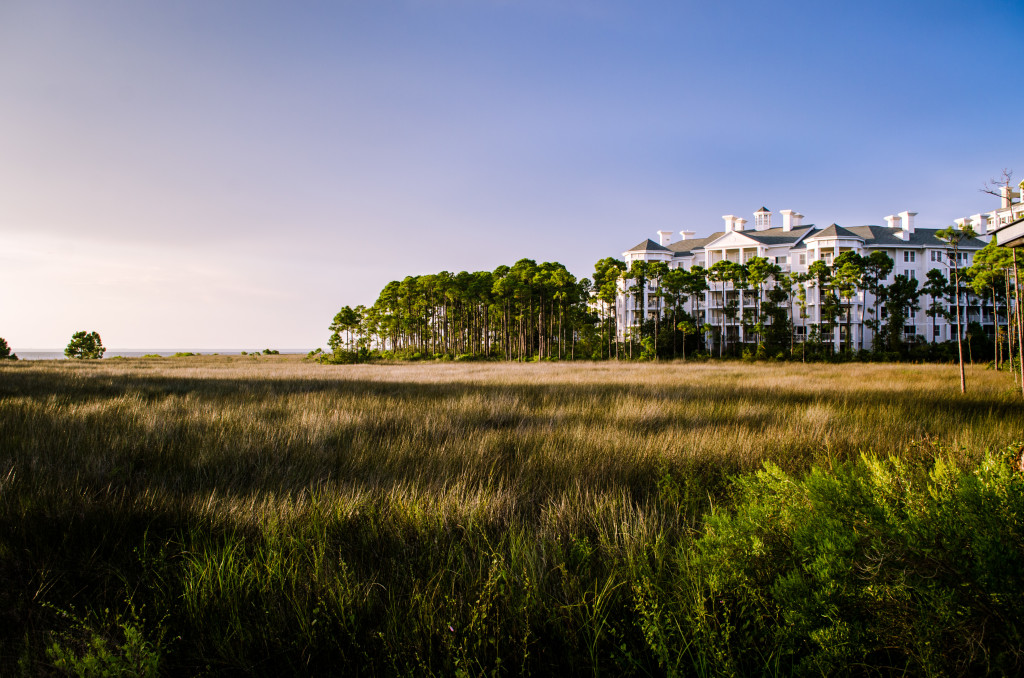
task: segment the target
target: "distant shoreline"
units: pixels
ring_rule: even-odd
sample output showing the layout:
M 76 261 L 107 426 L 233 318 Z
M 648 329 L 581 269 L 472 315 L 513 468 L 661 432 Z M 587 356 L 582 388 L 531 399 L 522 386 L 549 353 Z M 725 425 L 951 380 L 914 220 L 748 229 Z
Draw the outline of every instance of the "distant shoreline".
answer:
M 263 349 L 200 349 L 184 348 L 182 349 L 108 349 L 104 355 L 105 359 L 116 357 L 134 358 L 149 355 L 158 355 L 162 357 L 170 357 L 178 353 L 194 353 L 198 355 L 239 355 L 244 351 L 251 353 L 259 353 Z M 13 350 L 20 360 L 66 360 L 63 349 L 32 349 L 20 350 Z M 278 349 L 280 354 L 307 354 L 311 349 Z

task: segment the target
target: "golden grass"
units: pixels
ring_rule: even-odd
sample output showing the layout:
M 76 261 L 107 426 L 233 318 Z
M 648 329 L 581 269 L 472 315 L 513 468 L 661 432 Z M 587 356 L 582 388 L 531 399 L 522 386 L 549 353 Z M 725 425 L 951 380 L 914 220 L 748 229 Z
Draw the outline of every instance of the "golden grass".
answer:
M 813 462 L 846 459 L 868 451 L 881 455 L 927 454 L 929 442 L 939 442 L 973 456 L 1024 437 L 1024 418 L 1009 375 L 977 368 L 968 369 L 969 394 L 958 394 L 956 368 L 942 365 L 681 363 L 471 364 L 442 363 L 324 366 L 284 356 L 271 358 L 220 357 L 19 364 L 2 368 L 0 436 L 18 441 L 5 466 L 43 468 L 51 483 L 70 487 L 83 480 L 91 489 L 128 487 L 137 501 L 171 501 L 226 515 L 259 515 L 256 505 L 299 502 L 310 492 L 355 504 L 363 498 L 384 496 L 493 514 L 550 512 L 573 496 L 572 504 L 608 501 L 609 496 L 643 501 L 664 472 L 751 471 L 767 460 L 798 472 Z
M 758 469 L 768 460 L 793 473 L 857 457 L 862 452 L 921 460 L 952 448 L 963 463 L 1024 437 L 1024 409 L 1009 375 L 973 368 L 968 371 L 969 394 L 960 395 L 956 368 L 940 365 L 680 363 L 641 364 L 609 363 L 552 364 L 441 363 L 326 366 L 290 357 L 203 357 L 8 364 L 0 366 L 0 570 L 14 584 L 0 596 L 0 611 L 18 623 L 0 627 L 0 672 L 15 665 L 30 626 L 33 661 L 42 662 L 49 631 L 63 624 L 48 605 L 94 608 L 148 604 L 170 635 L 189 639 L 174 660 L 185 674 L 208 664 L 245 673 L 304 673 L 307 647 L 319 647 L 321 669 L 345 662 L 369 662 L 370 672 L 452 673 L 460 666 L 480 674 L 494 646 L 507 658 L 548 668 L 583 664 L 650 673 L 660 665 L 638 634 L 631 588 L 643 582 L 650 558 L 668 590 L 677 587 L 674 568 L 710 505 L 730 502 L 729 477 Z M 605 599 L 615 601 L 617 637 L 608 636 L 604 620 L 578 617 Z M 493 600 L 500 600 L 505 616 L 483 623 Z M 333 614 L 330 631 L 320 631 L 318 613 Z M 98 612 L 96 628 L 119 628 Z M 634 656 L 618 657 L 625 637 Z M 467 629 L 462 636 L 448 636 L 446 628 Z M 270 652 L 281 664 L 259 664 Z

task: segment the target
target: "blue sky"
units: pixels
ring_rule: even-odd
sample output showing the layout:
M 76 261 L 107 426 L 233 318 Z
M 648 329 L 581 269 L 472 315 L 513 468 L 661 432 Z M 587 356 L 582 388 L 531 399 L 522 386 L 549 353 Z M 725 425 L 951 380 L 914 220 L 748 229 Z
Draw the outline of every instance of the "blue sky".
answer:
M 648 2 L 596 0 L 384 0 L 353 2 L 8 2 L 0 5 L 0 331 L 16 349 L 59 347 L 77 330 L 98 330 L 109 347 L 309 347 L 325 345 L 328 321 L 341 305 L 370 304 L 387 281 L 426 272 L 488 269 L 526 257 L 564 262 L 578 276 L 589 275 L 596 260 L 622 251 L 658 230 L 717 231 L 723 214 L 794 208 L 818 224 L 881 224 L 885 215 L 909 208 L 927 228 L 996 206 L 977 189 L 1007 166 L 1023 179 L 1024 3 L 1014 0 L 971 2 Z

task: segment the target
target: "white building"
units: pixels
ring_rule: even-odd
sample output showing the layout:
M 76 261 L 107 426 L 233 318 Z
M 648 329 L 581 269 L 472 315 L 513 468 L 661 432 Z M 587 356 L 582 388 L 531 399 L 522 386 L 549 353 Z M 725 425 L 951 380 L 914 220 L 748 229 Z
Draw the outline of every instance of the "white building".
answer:
M 997 245 L 1015 248 L 1024 246 L 1024 202 L 1020 201 L 1021 196 L 1024 195 L 1024 180 L 1018 184 L 1018 191 L 1012 191 L 1007 187 L 1000 187 L 1001 205 L 1000 209 L 990 214 L 990 233 L 996 233 Z
M 885 224 L 844 227 L 834 224 L 823 228 L 803 223 L 804 216 L 792 210 L 781 210 L 781 224 L 775 225 L 773 212 L 763 207 L 754 213 L 752 229 L 745 218 L 725 214 L 723 229 L 698 239 L 693 231 L 680 231 L 677 239 L 672 231 L 658 231 L 658 241 L 646 240 L 623 253 L 627 268 L 635 261 L 664 262 L 671 268 L 709 267 L 724 259 L 741 264 L 755 257 L 765 257 L 786 272 L 806 273 L 814 261 L 822 260 L 829 265 L 843 252 L 852 251 L 865 256 L 882 250 L 895 264 L 885 284 L 891 283 L 897 274 L 924 282 L 929 270 L 937 267 L 948 279 L 953 262 L 951 246 L 935 237 L 940 228 L 921 228 L 914 222 L 918 213 L 906 211 L 885 217 Z M 992 226 L 1010 223 L 1024 214 L 1024 204 L 1017 201 L 1020 193 L 1004 190 L 1000 210 L 956 220 L 958 225 L 970 224 L 979 237 L 960 242 L 957 265 L 962 268 L 972 265 L 974 253 L 984 247 Z M 643 318 L 651 318 L 666 306 L 657 296 L 655 283 L 648 283 L 640 301 L 631 281 L 621 280 L 615 309 L 620 341 Z M 709 282 L 710 287 L 698 304 L 691 298 L 685 308 L 701 322 L 720 329 L 726 302 L 736 301 L 741 312 L 754 306 L 756 291 L 734 291 L 728 284 Z M 852 344 L 854 348 L 871 348 L 872 332 L 864 321 L 872 319 L 876 301 L 867 291 L 859 291 L 844 307 L 838 331 L 820 338 L 839 349 L 846 317 L 846 308 L 850 306 Z M 919 311 L 907 318 L 903 333 L 908 340 L 917 336 L 942 342 L 955 337 L 955 320 L 951 325 L 941 318 L 934 320 L 924 312 L 932 301 L 922 297 Z M 794 298 L 790 299 L 788 313 L 798 342 L 820 323 L 819 291 L 806 282 L 806 306 L 802 313 Z M 963 309 L 963 323 L 979 322 L 990 331 L 993 323 L 990 306 L 978 300 Z M 743 325 L 739 318 L 726 319 L 726 343 L 745 342 Z M 879 309 L 883 324 L 888 314 L 883 304 Z

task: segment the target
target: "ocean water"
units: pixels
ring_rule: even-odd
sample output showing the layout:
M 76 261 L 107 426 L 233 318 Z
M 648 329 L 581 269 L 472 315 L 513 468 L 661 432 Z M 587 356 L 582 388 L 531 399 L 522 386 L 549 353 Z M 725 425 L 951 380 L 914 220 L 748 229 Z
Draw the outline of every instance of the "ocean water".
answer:
M 253 353 L 260 351 L 255 349 L 197 349 L 184 348 L 180 349 L 107 349 L 103 358 L 122 357 L 141 357 L 147 355 L 172 356 L 176 353 L 183 352 L 188 352 L 205 355 L 219 354 L 224 355 L 240 355 L 243 350 Z M 21 360 L 66 360 L 63 349 L 32 349 L 20 350 L 14 349 L 13 351 Z M 280 349 L 280 354 L 306 354 L 310 349 Z

